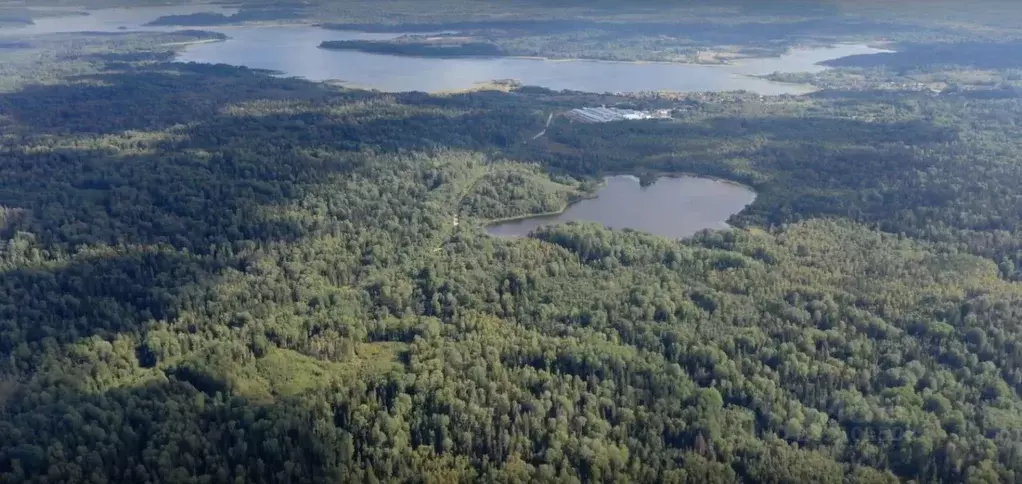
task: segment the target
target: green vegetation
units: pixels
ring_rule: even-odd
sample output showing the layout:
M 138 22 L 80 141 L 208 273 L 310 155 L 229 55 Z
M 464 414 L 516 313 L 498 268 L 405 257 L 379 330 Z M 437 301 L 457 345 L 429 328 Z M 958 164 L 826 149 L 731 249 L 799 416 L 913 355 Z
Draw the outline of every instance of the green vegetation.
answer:
M 195 27 L 237 24 L 248 22 L 296 20 L 303 18 L 303 14 L 300 10 L 285 8 L 242 8 L 237 13 L 230 15 L 214 12 L 200 12 L 188 14 L 162 16 L 148 23 L 151 26 L 190 26 Z
M 228 16 L 221 13 L 209 12 L 197 12 L 197 13 L 177 15 L 170 15 L 162 16 L 148 23 L 147 25 L 156 26 L 166 25 L 173 26 L 212 26 L 233 23 L 234 15 Z
M 169 62 L 179 42 L 217 37 L 189 30 L 170 34 L 66 35 L 34 39 L 25 47 L 0 51 L 0 480 L 14 482 L 899 482 L 1014 482 L 1022 477 L 1022 365 L 1018 316 L 1022 308 L 1022 174 L 1017 126 L 1022 100 L 1015 92 L 1019 65 L 984 63 L 975 55 L 949 55 L 915 65 L 893 56 L 805 78 L 829 89 L 804 97 L 764 97 L 740 93 L 628 98 L 528 88 L 431 96 L 347 90 L 242 68 Z M 592 190 L 601 174 L 687 172 L 744 182 L 760 191 L 755 203 L 731 221 L 740 227 L 679 241 L 583 223 L 548 227 L 520 240 L 491 239 L 482 228 L 491 219 L 555 210 Z M 578 105 L 622 103 L 675 110 L 675 120 L 585 125 L 547 115 Z M 944 94 L 892 87 L 908 81 L 960 83 Z
M 587 188 L 569 179 L 559 183 L 551 180 L 535 166 L 525 166 L 518 164 L 499 164 L 491 167 L 488 173 L 478 179 L 462 200 L 460 214 L 485 220 L 500 220 L 563 211 L 568 204 L 590 195 Z
M 434 41 L 430 39 L 419 41 L 405 38 L 392 41 L 369 41 L 359 40 L 337 41 L 325 41 L 320 44 L 319 48 L 339 50 L 350 50 L 378 54 L 445 58 L 460 57 L 499 56 L 506 54 L 493 44 L 481 42 L 462 42 Z
M 33 25 L 34 21 L 30 16 L 22 14 L 11 13 L 0 10 L 0 28 L 5 27 L 18 26 Z

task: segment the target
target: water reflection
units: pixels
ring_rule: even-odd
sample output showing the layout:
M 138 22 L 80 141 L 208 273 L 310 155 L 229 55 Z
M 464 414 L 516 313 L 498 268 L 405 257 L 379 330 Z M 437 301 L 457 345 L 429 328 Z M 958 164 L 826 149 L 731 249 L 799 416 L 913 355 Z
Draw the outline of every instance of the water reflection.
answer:
M 564 212 L 557 215 L 536 217 L 499 223 L 489 226 L 486 230 L 492 235 L 506 237 L 524 236 L 540 226 L 573 221 L 597 222 L 611 228 L 630 228 L 668 237 L 688 237 L 701 230 L 727 227 L 726 220 L 755 200 L 755 192 L 746 187 L 721 181 L 688 176 L 660 178 L 651 186 L 641 187 L 638 179 L 631 176 L 615 176 L 606 178 L 606 185 L 599 190 L 596 198 L 582 201 L 571 206 Z

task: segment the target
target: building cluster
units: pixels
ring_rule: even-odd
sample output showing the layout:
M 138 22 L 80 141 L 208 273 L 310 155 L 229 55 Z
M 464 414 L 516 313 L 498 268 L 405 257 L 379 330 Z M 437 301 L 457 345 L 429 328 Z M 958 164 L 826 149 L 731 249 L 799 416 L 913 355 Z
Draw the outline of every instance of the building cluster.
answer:
M 670 117 L 669 110 L 662 110 L 654 112 L 602 107 L 597 108 L 579 108 L 566 112 L 565 116 L 574 121 L 589 123 L 600 123 L 616 121 L 668 118 Z

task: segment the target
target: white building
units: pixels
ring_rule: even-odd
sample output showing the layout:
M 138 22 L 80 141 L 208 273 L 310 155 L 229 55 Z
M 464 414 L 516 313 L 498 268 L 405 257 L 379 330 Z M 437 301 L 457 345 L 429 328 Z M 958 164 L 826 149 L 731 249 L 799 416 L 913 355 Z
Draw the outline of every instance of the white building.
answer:
M 568 111 L 565 115 L 570 119 L 585 123 L 600 123 L 618 121 L 652 119 L 656 117 L 651 113 L 642 111 L 602 107 L 597 108 L 579 108 Z

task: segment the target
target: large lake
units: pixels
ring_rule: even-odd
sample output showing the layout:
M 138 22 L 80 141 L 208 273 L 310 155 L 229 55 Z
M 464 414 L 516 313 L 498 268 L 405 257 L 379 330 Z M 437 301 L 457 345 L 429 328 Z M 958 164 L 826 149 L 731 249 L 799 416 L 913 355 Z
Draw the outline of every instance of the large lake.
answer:
M 376 88 L 382 91 L 422 91 L 431 92 L 466 89 L 478 83 L 499 79 L 516 79 L 527 85 L 592 92 L 627 92 L 669 90 L 681 92 L 747 90 L 763 94 L 797 94 L 812 91 L 810 86 L 777 83 L 744 74 L 768 74 L 775 71 L 790 72 L 816 71 L 822 69 L 816 62 L 827 59 L 871 52 L 867 46 L 847 45 L 826 49 L 795 51 L 778 58 L 756 60 L 747 64 L 725 66 L 587 61 L 561 61 L 514 58 L 463 58 L 451 59 L 407 57 L 322 49 L 316 47 L 324 40 L 387 39 L 396 35 L 333 31 L 310 27 L 239 27 L 219 30 L 231 37 L 228 41 L 191 46 L 179 56 L 182 61 L 236 64 L 272 70 L 313 80 L 340 80 L 356 86 Z
M 390 91 L 420 91 L 433 92 L 465 89 L 495 79 L 517 79 L 528 85 L 594 92 L 624 92 L 669 90 L 681 92 L 746 90 L 763 94 L 798 94 L 812 91 L 811 86 L 777 83 L 750 76 L 781 72 L 812 72 L 824 69 L 818 62 L 843 56 L 881 52 L 863 45 L 841 45 L 829 48 L 795 50 L 781 57 L 747 60 L 735 65 L 724 66 L 586 61 L 550 61 L 516 58 L 468 58 L 452 59 L 416 58 L 322 49 L 317 47 L 324 40 L 389 39 L 400 34 L 374 34 L 328 30 L 306 25 L 289 26 L 208 27 L 203 29 L 225 33 L 231 38 L 227 41 L 192 45 L 183 51 L 177 59 L 187 62 L 220 63 L 266 69 L 311 80 L 341 80 L 354 86 Z M 168 27 L 148 27 L 143 24 L 163 15 L 217 10 L 208 6 L 127 8 L 93 10 L 89 16 L 37 19 L 34 26 L 0 30 L 0 36 L 25 36 L 78 31 L 176 30 Z M 227 15 L 233 11 L 219 10 Z
M 510 237 L 527 235 L 539 226 L 574 221 L 597 222 L 611 228 L 630 228 L 672 238 L 688 237 L 703 229 L 718 229 L 727 227 L 725 220 L 742 210 L 755 199 L 755 192 L 746 187 L 716 180 L 688 176 L 676 177 L 660 177 L 653 185 L 641 187 L 638 178 L 631 176 L 614 176 L 606 178 L 606 183 L 598 192 L 596 198 L 584 200 L 572 205 L 563 214 L 535 217 L 499 223 L 489 226 L 486 230 L 492 235 Z

